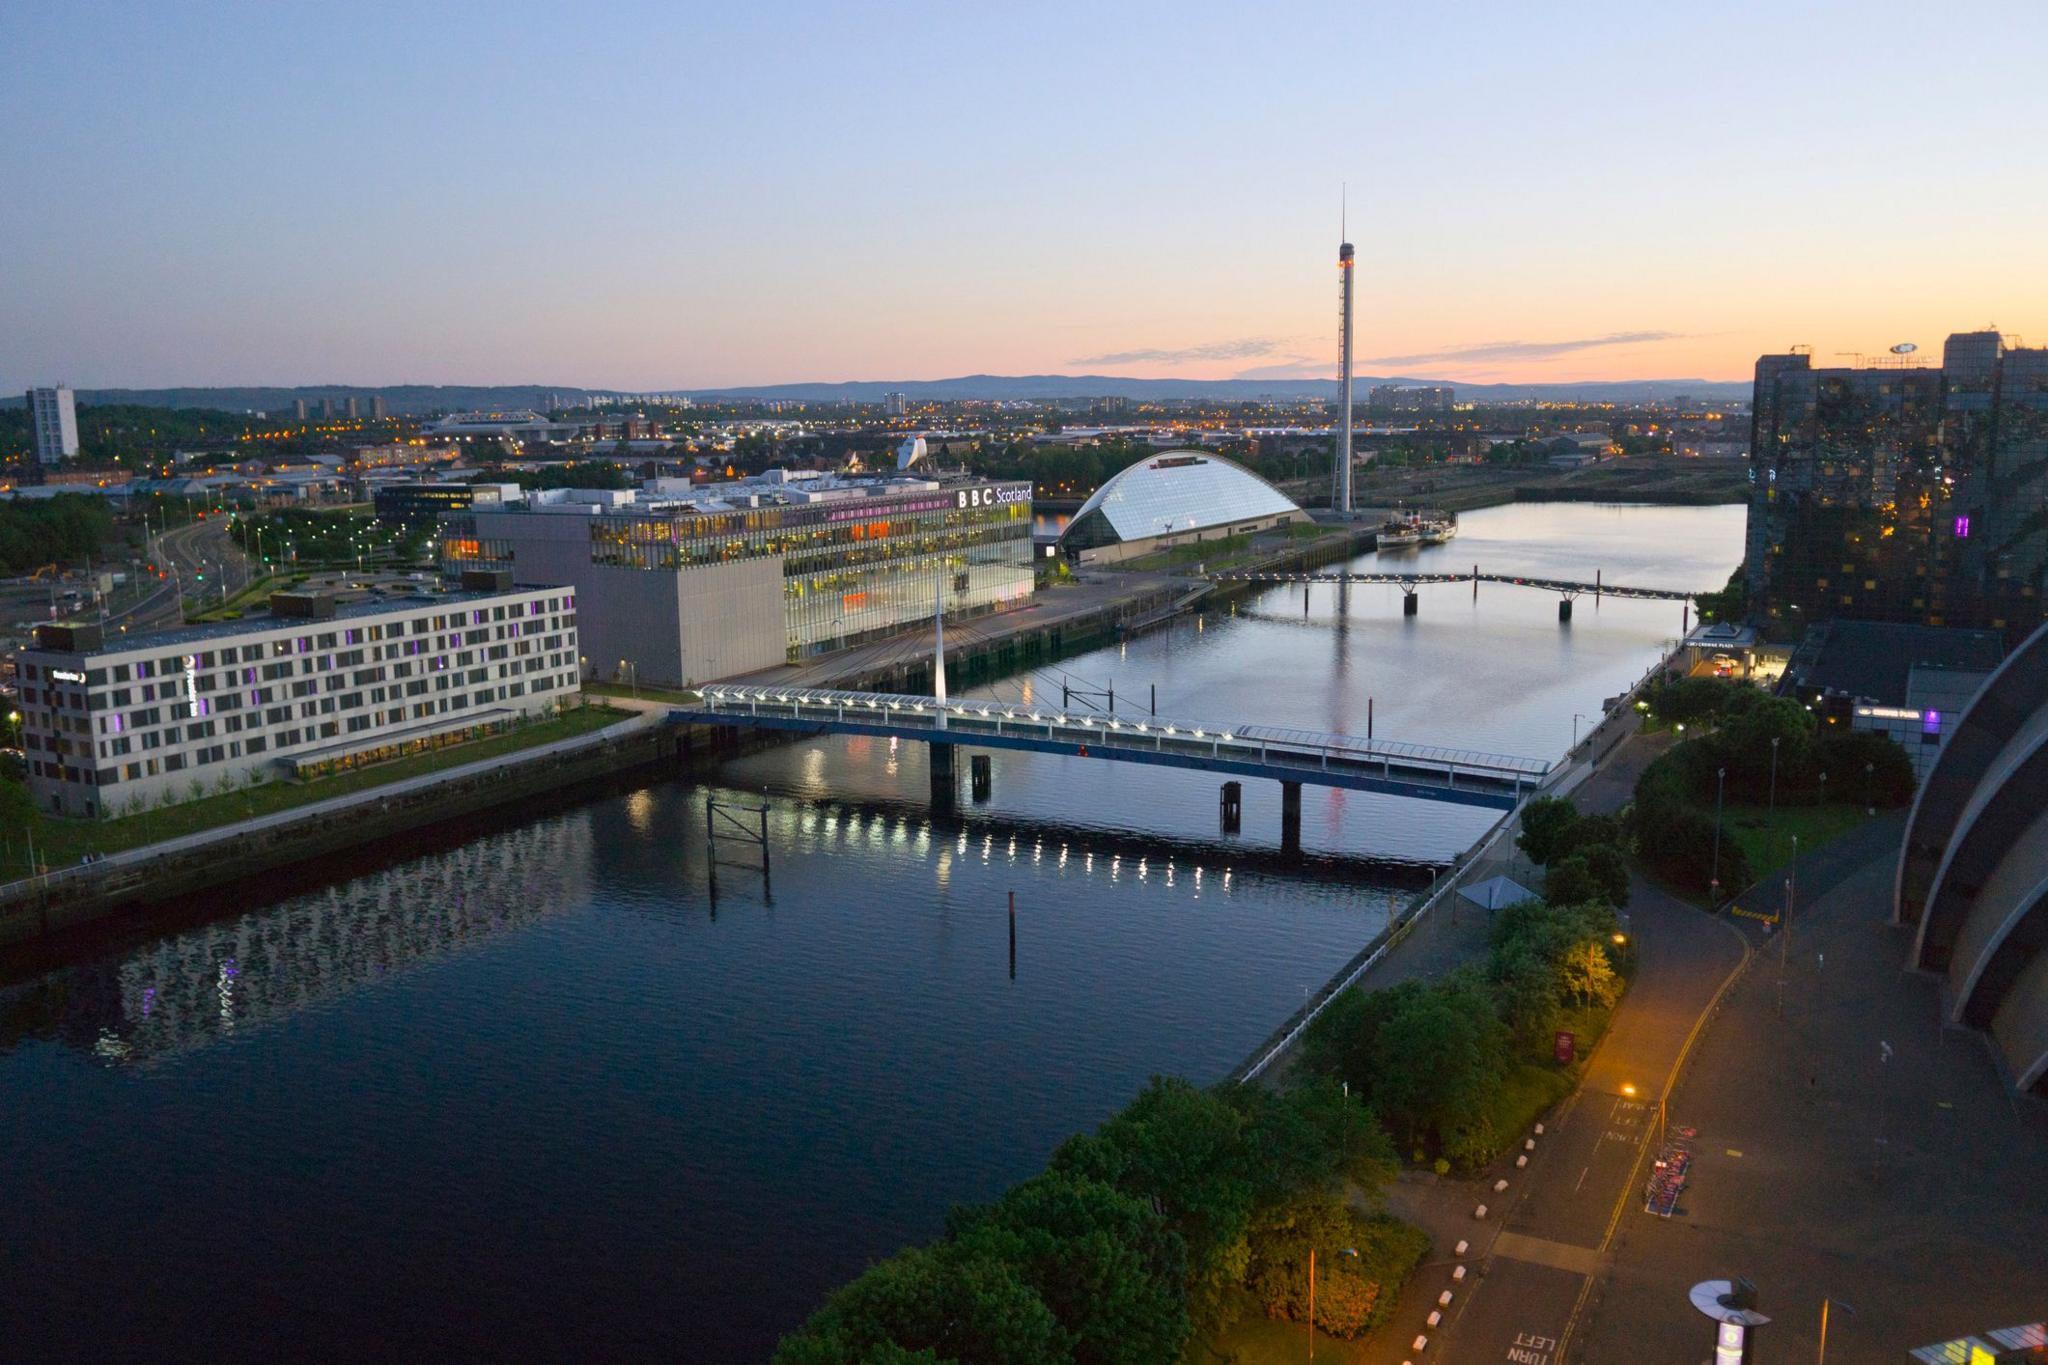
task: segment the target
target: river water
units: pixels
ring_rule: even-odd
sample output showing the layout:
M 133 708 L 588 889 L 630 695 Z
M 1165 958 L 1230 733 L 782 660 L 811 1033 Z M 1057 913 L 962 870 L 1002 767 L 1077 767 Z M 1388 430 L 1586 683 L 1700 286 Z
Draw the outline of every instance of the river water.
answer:
M 1484 832 L 1491 813 L 1311 788 L 1304 792 L 1304 861 L 1280 858 L 1277 785 L 1247 782 L 1243 834 L 1218 834 L 1215 779 L 1188 771 L 998 753 L 991 798 L 951 819 L 932 819 L 922 747 L 842 738 L 731 761 L 710 787 L 674 780 L 533 817 L 359 876 L 273 899 L 245 889 L 166 928 L 129 927 L 68 945 L 59 960 L 0 966 L 0 1329 L 20 1357 L 300 1354 L 757 1360 L 833 1286 L 903 1243 L 934 1235 L 949 1204 L 993 1197 L 1160 1072 L 1220 1077 L 1364 943 L 1425 871 Z M 1582 600 L 1564 627 L 1552 596 L 1514 587 L 1426 587 L 1417 617 L 1402 617 L 1397 588 L 1281 589 L 982 691 L 1052 700 L 1063 676 L 1179 719 L 1365 733 L 1369 702 L 1376 737 L 1554 759 L 1583 715 L 1638 678 L 1680 628 L 1679 603 Z M 1459 568 L 1687 588 L 1719 587 L 1740 556 L 1743 510 L 1551 504 L 1470 512 L 1450 546 L 1361 558 L 1358 568 Z M 749 847 L 724 841 L 715 898 L 706 872 L 706 800 L 766 805 L 770 876 Z

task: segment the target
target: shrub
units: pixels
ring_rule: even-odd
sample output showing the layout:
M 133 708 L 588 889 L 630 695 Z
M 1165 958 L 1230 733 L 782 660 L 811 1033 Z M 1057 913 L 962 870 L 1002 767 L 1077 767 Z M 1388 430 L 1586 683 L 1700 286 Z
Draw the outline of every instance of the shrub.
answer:
M 1581 818 L 1570 799 L 1557 797 L 1535 798 L 1524 805 L 1521 815 L 1521 830 L 1516 845 L 1536 863 L 1547 866 L 1568 851 L 1572 834 Z

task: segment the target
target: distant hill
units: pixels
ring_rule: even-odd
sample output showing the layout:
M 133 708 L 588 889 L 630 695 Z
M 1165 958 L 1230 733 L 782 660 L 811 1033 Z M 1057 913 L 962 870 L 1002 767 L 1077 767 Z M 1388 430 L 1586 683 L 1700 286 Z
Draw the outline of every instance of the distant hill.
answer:
M 1139 400 L 1184 399 L 1247 401 L 1267 398 L 1336 400 L 1335 380 L 1197 380 L 1090 375 L 970 376 L 930 381 L 851 381 L 832 383 L 790 383 L 684 391 L 694 397 L 719 398 L 749 397 L 801 401 L 877 402 L 887 393 L 900 392 L 912 400 L 985 400 L 1044 401 L 1100 397 Z M 1545 399 L 1588 401 L 1640 401 L 1684 395 L 1725 400 L 1749 396 L 1749 383 L 1690 379 L 1630 381 L 1593 381 L 1553 384 L 1453 384 L 1461 396 L 1498 401 Z M 1354 377 L 1357 398 L 1362 403 L 1370 386 L 1382 384 L 1441 384 L 1449 381 L 1382 376 Z
M 718 388 L 653 390 L 704 399 L 737 398 L 814 402 L 879 402 L 887 393 L 900 392 L 915 401 L 983 400 L 1036 401 L 1118 398 L 1139 401 L 1179 399 L 1225 401 L 1336 399 L 1335 380 L 1202 380 L 1094 375 L 972 375 L 938 380 L 804 382 Z M 380 387 L 313 385 L 294 387 L 235 387 L 79 390 L 79 402 L 287 414 L 297 398 L 316 406 L 323 399 L 383 397 L 391 414 L 417 415 L 453 410 L 544 407 L 552 396 L 573 405 L 596 393 L 619 392 L 572 385 L 445 386 L 403 385 Z M 1538 384 L 1454 384 L 1462 398 L 1502 402 L 1536 400 L 1641 402 L 1686 395 L 1722 401 L 1748 397 L 1748 383 L 1685 379 Z M 1447 382 L 1364 375 L 1354 380 L 1361 404 L 1373 384 Z M 21 406 L 24 397 L 18 393 L 0 396 L 0 406 Z

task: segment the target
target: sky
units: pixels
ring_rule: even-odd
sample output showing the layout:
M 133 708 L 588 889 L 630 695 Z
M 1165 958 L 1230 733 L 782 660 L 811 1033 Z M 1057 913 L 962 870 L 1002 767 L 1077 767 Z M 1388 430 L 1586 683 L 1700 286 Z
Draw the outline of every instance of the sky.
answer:
M 1160 3 L 516 3 L 0 2 L 0 389 L 249 384 L 535 383 L 642 389 L 995 373 L 1323 377 L 1334 371 L 1340 203 L 1358 252 L 1358 371 L 1479 381 L 1748 377 L 1757 354 L 1807 343 L 1820 361 L 1987 325 L 2048 344 L 2048 6 L 2032 0 L 1824 3 Z

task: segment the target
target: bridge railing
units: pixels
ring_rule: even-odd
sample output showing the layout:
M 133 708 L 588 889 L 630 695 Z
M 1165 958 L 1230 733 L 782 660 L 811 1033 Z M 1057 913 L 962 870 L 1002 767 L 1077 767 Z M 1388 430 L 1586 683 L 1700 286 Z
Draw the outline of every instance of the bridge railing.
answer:
M 1542 761 L 1513 756 L 1283 728 L 1069 713 L 1053 708 L 963 698 L 942 704 L 929 697 L 770 687 L 710 686 L 701 690 L 704 709 L 816 721 L 821 725 L 869 725 L 947 733 L 965 740 L 983 734 L 1040 739 L 1056 743 L 1227 759 L 1311 770 L 1380 770 L 1385 777 L 1420 778 L 1453 787 L 1481 785 L 1520 792 L 1541 782 L 1553 766 Z

